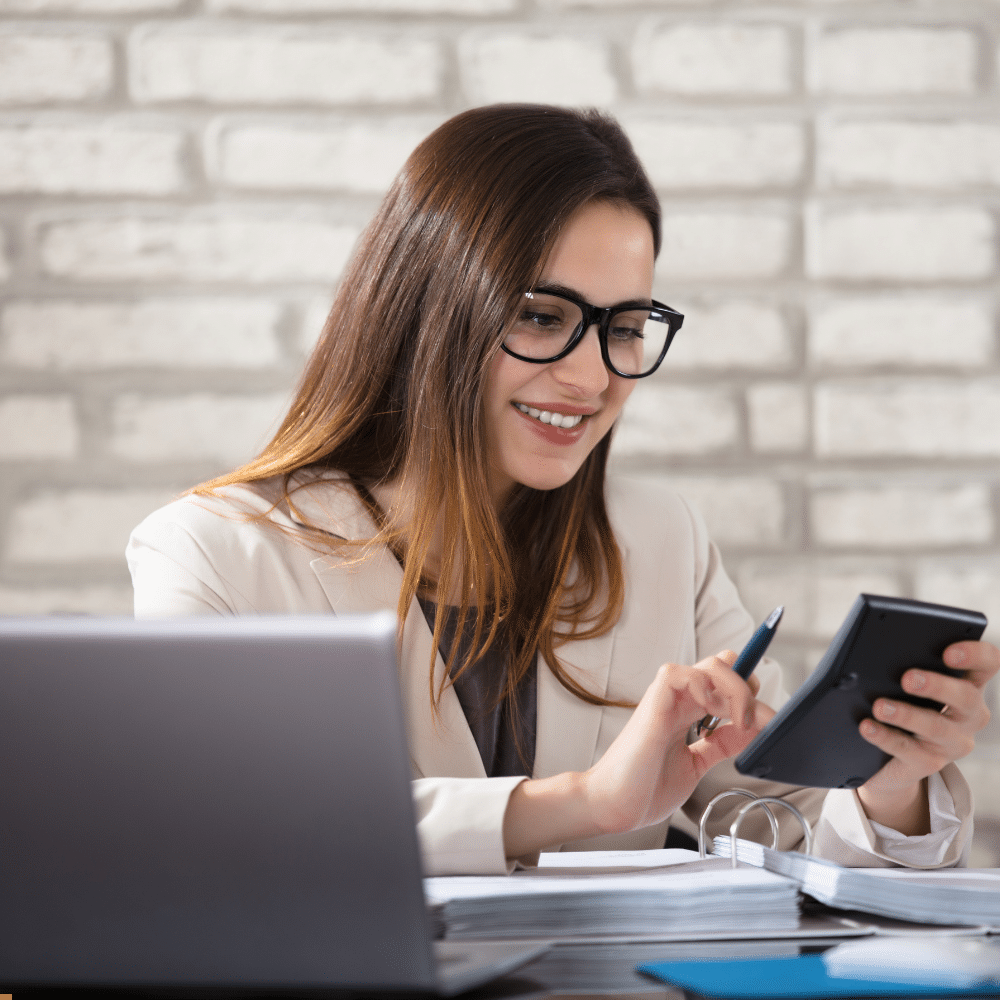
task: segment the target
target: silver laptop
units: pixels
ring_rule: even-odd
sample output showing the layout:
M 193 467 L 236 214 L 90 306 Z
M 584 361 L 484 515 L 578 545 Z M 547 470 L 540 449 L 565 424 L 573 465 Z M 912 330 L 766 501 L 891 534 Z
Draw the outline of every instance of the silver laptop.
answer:
M 484 949 L 433 947 L 425 905 L 396 668 L 395 618 L 387 614 L 352 618 L 327 616 L 190 619 L 139 622 L 123 619 L 0 619 L 0 981 L 6 986 L 179 986 L 402 990 L 453 994 L 518 967 L 543 949 L 499 944 Z

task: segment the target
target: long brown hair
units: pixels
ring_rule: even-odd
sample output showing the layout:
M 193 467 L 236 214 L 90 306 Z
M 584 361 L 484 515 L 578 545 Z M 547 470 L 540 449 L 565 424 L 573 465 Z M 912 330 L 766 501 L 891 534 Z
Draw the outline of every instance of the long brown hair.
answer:
M 523 293 L 535 285 L 558 234 L 575 210 L 596 199 L 633 206 L 650 222 L 656 253 L 660 246 L 660 208 L 651 186 L 622 128 L 606 114 L 536 105 L 497 105 L 465 111 L 446 122 L 415 148 L 361 239 L 287 415 L 268 447 L 247 465 L 197 488 L 197 492 L 284 475 L 284 501 L 293 506 L 292 474 L 309 466 L 350 475 L 381 529 L 375 540 L 396 550 L 405 572 L 397 613 L 404 619 L 414 595 L 428 585 L 423 568 L 436 527 L 443 526 L 445 544 L 436 584 L 439 595 L 461 594 L 456 635 L 474 618 L 474 637 L 463 670 L 502 632 L 511 649 L 505 697 L 513 711 L 517 684 L 530 670 L 538 652 L 563 685 L 590 704 L 616 704 L 591 691 L 561 665 L 555 651 L 563 642 L 606 634 L 620 618 L 624 596 L 623 566 L 604 503 L 604 484 L 611 432 L 603 438 L 568 484 L 546 492 L 518 486 L 501 511 L 491 501 L 484 458 L 488 450 L 483 404 L 485 374 Z M 403 530 L 392 528 L 364 486 L 392 479 L 418 500 L 412 519 Z M 440 642 L 446 611 L 440 601 L 434 626 L 435 647 Z M 330 547 L 349 547 L 352 543 L 327 538 Z M 469 600 L 472 594 L 490 596 L 486 603 Z

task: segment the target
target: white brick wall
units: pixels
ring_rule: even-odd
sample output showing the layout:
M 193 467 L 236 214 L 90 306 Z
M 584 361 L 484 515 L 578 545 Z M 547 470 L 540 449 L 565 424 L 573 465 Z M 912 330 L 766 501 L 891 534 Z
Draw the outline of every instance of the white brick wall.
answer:
M 264 446 L 275 430 L 288 403 L 287 395 L 244 396 L 224 397 L 202 393 L 175 398 L 149 398 L 130 393 L 115 400 L 112 419 L 113 427 L 110 445 L 116 455 L 133 462 L 151 463 L 198 459 L 208 459 L 224 465 L 235 466 L 248 460 Z
M 18 368 L 81 371 L 135 367 L 268 369 L 282 357 L 277 328 L 282 314 L 280 303 L 263 299 L 232 299 L 149 300 L 136 303 L 79 301 L 48 301 L 12 302 L 0 315 L 0 362 Z
M 439 46 L 430 39 L 395 36 L 376 37 L 366 33 L 324 32 L 283 26 L 247 29 L 150 26 L 138 29 L 130 41 L 130 91 L 138 102 L 189 101 L 229 104 L 352 104 L 360 102 L 413 103 L 437 97 L 441 86 L 442 59 Z
M 286 213 L 254 216 L 228 211 L 209 215 L 183 215 L 104 217 L 44 222 L 39 226 L 38 241 L 41 268 L 49 275 L 77 281 L 184 281 L 199 283 L 216 281 L 273 282 L 330 282 L 338 276 L 358 235 L 357 227 L 307 217 L 289 219 Z
M 73 401 L 70 397 L 59 396 L 13 395 L 0 400 L 0 460 L 40 460 L 72 458 L 77 453 L 79 436 Z
M 1000 382 L 981 380 L 879 380 L 850 383 L 830 382 L 817 387 L 815 401 L 815 445 L 820 456 L 988 457 L 1000 456 Z
M 81 33 L 60 33 L 0 25 L 0 104 L 16 106 L 50 102 L 70 102 L 89 101 L 109 95 L 113 80 L 113 55 L 109 40 L 100 36 Z
M 653 457 L 702 454 L 734 449 L 738 439 L 739 423 L 735 401 L 726 390 L 664 385 L 650 381 L 637 385 L 623 413 L 614 439 L 614 452 L 621 458 L 637 455 Z
M 807 220 L 807 267 L 809 275 L 822 279 L 842 279 L 858 281 L 921 282 L 985 279 L 992 274 L 996 263 L 996 228 L 991 214 L 984 209 L 972 207 L 935 207 L 837 206 L 811 205 Z
M 185 181 L 181 162 L 184 134 L 176 129 L 150 128 L 112 122 L 98 127 L 87 127 L 32 124 L 0 128 L 0 193 L 169 195 L 183 191 Z
M 809 435 L 809 401 L 805 388 L 798 383 L 778 382 L 759 382 L 748 388 L 747 399 L 750 443 L 755 452 L 768 453 L 791 452 L 799 451 L 807 446 Z
M 213 173 L 222 184 L 243 188 L 333 191 L 340 190 L 372 194 L 384 193 L 412 150 L 441 120 L 391 119 L 375 125 L 350 121 L 276 126 L 270 123 L 225 122 L 208 141 Z
M 814 43 L 810 61 L 810 82 L 816 91 L 844 95 L 919 95 L 972 93 L 976 86 L 978 52 L 975 34 L 965 29 L 942 26 L 911 27 L 891 26 L 866 28 L 831 28 L 821 31 Z
M 747 369 L 774 372 L 788 368 L 793 360 L 792 338 L 786 319 L 778 309 L 767 303 L 751 301 L 736 301 L 714 304 L 677 300 L 669 303 L 685 314 L 685 323 L 670 348 L 669 369 Z M 669 293 L 668 283 L 664 281 L 664 295 Z
M 817 302 L 811 311 L 808 342 L 809 359 L 817 365 L 844 368 L 892 367 L 981 368 L 995 359 L 995 322 L 992 303 L 986 298 L 969 299 L 951 296 L 894 296 L 854 297 Z
M 754 279 L 778 277 L 784 272 L 789 262 L 792 233 L 791 221 L 784 212 L 770 208 L 733 210 L 723 206 L 717 209 L 682 209 L 665 206 L 663 225 L 663 246 L 656 268 L 659 285 L 692 279 Z
M 775 122 L 733 124 L 729 122 L 707 123 L 700 120 L 686 121 L 667 121 L 652 119 L 626 120 L 630 136 L 655 185 L 662 190 L 713 188 L 749 189 L 786 188 L 800 181 L 805 167 L 806 145 L 803 129 L 795 123 Z
M 863 550 L 906 547 L 936 547 L 990 542 L 995 535 L 990 488 L 984 484 L 927 487 L 920 484 L 865 486 L 817 489 L 811 498 L 810 519 L 815 540 L 821 545 L 833 548 L 855 548 Z
M 938 191 L 952 191 L 1000 184 L 1000 127 L 988 122 L 906 120 L 902 121 L 834 121 L 820 128 L 818 153 L 819 177 L 823 186 L 846 189 L 889 185 Z
M 460 69 L 465 87 L 474 103 L 537 101 L 564 104 L 608 104 L 616 100 L 618 87 L 610 64 L 610 51 L 601 39 L 547 33 L 543 35 L 520 33 L 476 34 L 463 39 L 459 48 Z
M 625 124 L 662 198 L 665 226 L 653 293 L 688 317 L 659 373 L 634 390 L 612 448 L 616 470 L 668 481 L 700 508 L 753 615 L 784 603 L 787 612 L 775 649 L 793 684 L 816 662 L 859 590 L 981 607 L 1000 630 L 1000 283 L 1000 41 L 998 0 L 738 0 L 0 0 L 0 613 L 127 612 L 129 586 L 121 552 L 130 527 L 170 496 L 248 457 L 272 428 L 318 335 L 344 263 L 394 174 L 416 143 L 455 111 L 491 100 L 545 100 L 610 109 Z M 1000 784 L 988 778 L 1000 755 L 1000 720 L 969 764 L 984 814 L 1000 818 Z
M 710 24 L 699 22 L 643 25 L 639 31 L 632 52 L 632 68 L 637 89 L 644 94 L 711 95 L 725 94 L 742 96 L 786 94 L 793 86 L 791 39 L 787 30 L 779 25 L 753 24 Z
M 60 492 L 49 490 L 19 501 L 12 509 L 5 540 L 5 559 L 14 564 L 71 564 L 89 561 L 119 563 L 131 528 L 151 512 L 169 501 L 173 496 L 165 490 L 140 490 L 126 489 L 106 490 L 80 489 Z

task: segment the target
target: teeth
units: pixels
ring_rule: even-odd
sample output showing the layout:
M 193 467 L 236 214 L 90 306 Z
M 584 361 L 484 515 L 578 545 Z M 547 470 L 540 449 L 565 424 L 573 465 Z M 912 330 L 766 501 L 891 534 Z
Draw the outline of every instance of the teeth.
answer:
M 571 429 L 577 426 L 584 417 L 580 415 L 561 414 L 549 411 L 544 411 L 519 403 L 513 404 L 522 412 L 546 424 L 567 429 Z

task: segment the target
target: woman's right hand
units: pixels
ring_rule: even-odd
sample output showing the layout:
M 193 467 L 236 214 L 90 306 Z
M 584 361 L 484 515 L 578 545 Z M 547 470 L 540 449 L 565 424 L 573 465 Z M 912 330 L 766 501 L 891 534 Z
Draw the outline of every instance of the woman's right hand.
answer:
M 560 843 L 612 833 L 623 833 L 659 823 L 669 817 L 685 802 L 707 770 L 741 751 L 773 715 L 773 710 L 755 700 L 756 680 L 746 682 L 731 670 L 736 653 L 729 650 L 690 666 L 665 664 L 659 670 L 626 725 L 599 761 L 590 770 L 523 782 L 511 795 L 503 823 L 506 856 L 521 857 Z M 734 720 L 688 744 L 687 739 L 692 726 L 708 714 Z

